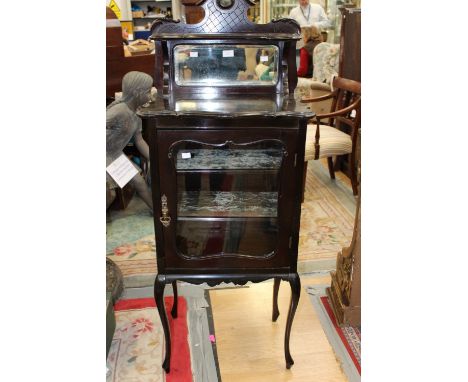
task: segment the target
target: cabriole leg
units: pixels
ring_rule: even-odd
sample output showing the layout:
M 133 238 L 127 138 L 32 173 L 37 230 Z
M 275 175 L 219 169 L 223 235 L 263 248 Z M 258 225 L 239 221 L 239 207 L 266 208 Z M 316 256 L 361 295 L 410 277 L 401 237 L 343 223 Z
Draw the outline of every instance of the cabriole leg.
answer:
M 279 315 L 278 302 L 278 295 L 281 279 L 279 278 L 274 278 L 273 295 L 273 301 L 272 320 L 275 323 Z
M 289 370 L 294 363 L 294 361 L 291 356 L 289 346 L 290 336 L 292 324 L 297 307 L 300 295 L 300 290 L 301 286 L 300 283 L 300 279 L 297 273 L 295 273 L 290 275 L 289 281 L 291 288 L 291 297 L 289 310 L 287 319 L 285 337 L 285 350 L 286 368 Z
M 164 275 L 157 275 L 154 286 L 154 294 L 156 302 L 164 333 L 165 337 L 165 358 L 162 366 L 166 373 L 170 373 L 171 342 L 170 333 L 168 321 L 165 307 L 163 294 L 164 294 L 165 283 L 166 279 Z
M 173 318 L 177 318 L 178 312 L 178 299 L 177 282 L 175 279 L 172 283 L 173 293 L 174 298 L 173 305 L 171 312 L 171 314 Z

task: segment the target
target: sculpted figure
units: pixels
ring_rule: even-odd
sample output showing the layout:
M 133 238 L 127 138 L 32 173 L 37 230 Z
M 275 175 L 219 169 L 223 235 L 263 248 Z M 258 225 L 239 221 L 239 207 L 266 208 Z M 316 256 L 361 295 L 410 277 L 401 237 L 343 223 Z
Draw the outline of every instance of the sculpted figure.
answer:
M 106 114 L 106 167 L 122 154 L 124 148 L 130 141 L 133 137 L 135 145 L 140 153 L 149 161 L 149 148 L 142 136 L 142 121 L 136 114 L 136 109 L 151 100 L 151 90 L 153 82 L 152 77 L 145 73 L 133 71 L 128 73 L 123 77 L 122 84 L 122 98 L 113 102 L 107 107 Z M 130 181 L 135 188 L 138 194 L 152 211 L 152 200 L 151 193 L 144 178 L 139 173 Z M 109 174 L 106 172 L 106 208 L 109 206 L 115 197 L 115 190 L 118 186 Z M 134 164 L 137 169 L 140 170 L 136 164 Z

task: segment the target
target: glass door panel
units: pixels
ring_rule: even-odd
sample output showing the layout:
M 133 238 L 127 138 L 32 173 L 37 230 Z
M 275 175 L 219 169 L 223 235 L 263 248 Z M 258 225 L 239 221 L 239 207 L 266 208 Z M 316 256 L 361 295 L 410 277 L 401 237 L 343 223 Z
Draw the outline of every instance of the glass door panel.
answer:
M 211 145 L 193 141 L 178 142 L 171 147 L 170 153 L 175 167 L 177 183 L 177 211 L 176 244 L 178 253 L 184 257 L 199 258 L 206 258 L 222 256 L 249 257 L 267 257 L 272 256 L 277 245 L 278 219 L 279 176 L 285 148 L 282 141 L 271 139 L 240 145 L 231 142 L 220 145 Z

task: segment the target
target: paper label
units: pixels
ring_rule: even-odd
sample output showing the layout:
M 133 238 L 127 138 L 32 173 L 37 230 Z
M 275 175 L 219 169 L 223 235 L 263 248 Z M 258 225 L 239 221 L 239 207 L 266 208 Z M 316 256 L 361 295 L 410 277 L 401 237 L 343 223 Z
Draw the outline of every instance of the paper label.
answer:
M 128 158 L 123 154 L 107 166 L 106 170 L 118 185 L 122 189 L 138 172 L 138 171 Z
M 194 51 L 192 52 L 191 50 L 190 55 L 190 57 L 198 57 L 198 52 Z
M 269 57 L 267 56 L 260 56 L 260 60 L 261 62 L 265 62 L 268 61 Z
M 180 155 L 182 155 L 182 159 L 186 159 L 191 158 L 191 153 L 184 153 L 184 152 Z
M 223 50 L 223 57 L 234 57 L 234 50 Z

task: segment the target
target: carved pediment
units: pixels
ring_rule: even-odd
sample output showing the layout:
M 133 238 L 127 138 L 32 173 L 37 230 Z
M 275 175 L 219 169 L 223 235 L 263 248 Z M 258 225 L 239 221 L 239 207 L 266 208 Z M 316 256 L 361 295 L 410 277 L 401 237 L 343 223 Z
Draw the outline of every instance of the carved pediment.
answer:
M 300 39 L 301 29 L 295 20 L 287 19 L 274 20 L 267 24 L 257 24 L 250 21 L 247 16 L 247 10 L 256 2 L 248 0 L 201 0 L 188 6 L 199 6 L 203 8 L 205 12 L 205 16 L 203 20 L 196 24 L 189 24 L 181 23 L 180 20 L 160 19 L 153 22 L 151 29 L 153 39 L 187 38 L 191 36 L 199 38 L 208 38 L 215 34 L 220 34 L 226 37 L 225 34 L 231 34 L 233 38 L 237 33 L 249 34 L 253 37 L 260 38 L 266 38 L 268 34 L 276 34 L 275 38 L 279 38 Z M 198 36 L 198 34 L 203 34 L 203 36 Z

